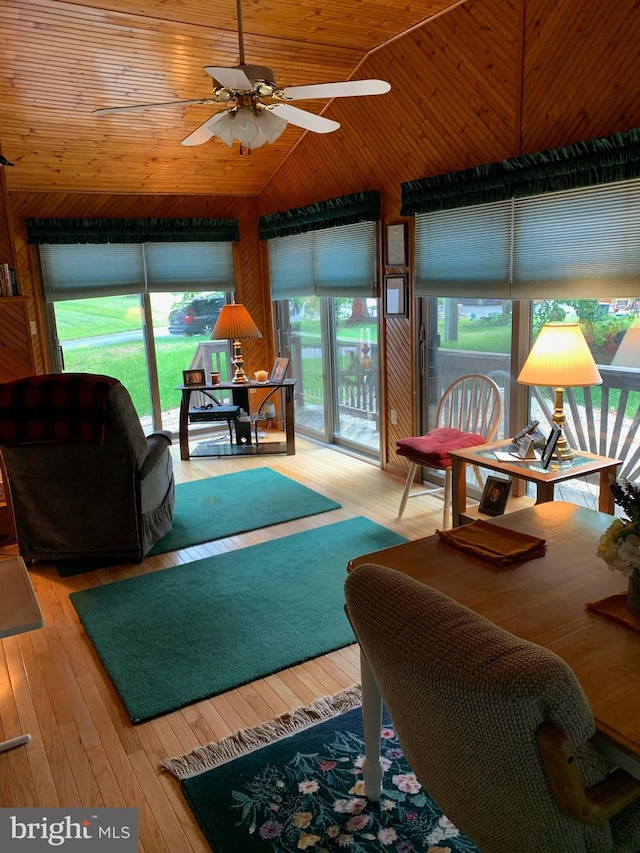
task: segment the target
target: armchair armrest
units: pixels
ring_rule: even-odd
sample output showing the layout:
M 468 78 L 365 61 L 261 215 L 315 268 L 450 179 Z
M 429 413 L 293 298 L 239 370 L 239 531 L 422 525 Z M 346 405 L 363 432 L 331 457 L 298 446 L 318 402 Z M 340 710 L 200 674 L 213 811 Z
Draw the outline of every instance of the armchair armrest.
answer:
M 148 452 L 146 457 L 140 470 L 140 477 L 143 481 L 153 469 L 166 450 L 172 443 L 172 435 L 167 431 L 157 431 L 146 437 L 148 446 Z
M 601 782 L 589 788 L 585 788 L 571 742 L 563 730 L 553 724 L 548 722 L 541 725 L 536 734 L 537 742 L 553 793 L 560 808 L 583 824 L 596 825 L 606 822 L 636 800 L 640 799 L 640 782 L 620 768 L 615 769 Z

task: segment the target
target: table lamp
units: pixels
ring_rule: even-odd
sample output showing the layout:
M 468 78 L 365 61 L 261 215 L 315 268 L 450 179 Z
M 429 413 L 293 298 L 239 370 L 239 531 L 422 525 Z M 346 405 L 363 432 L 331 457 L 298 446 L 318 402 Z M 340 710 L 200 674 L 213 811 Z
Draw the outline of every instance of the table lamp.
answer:
M 235 367 L 235 372 L 231 382 L 240 384 L 248 381 L 244 368 L 244 360 L 242 355 L 240 338 L 261 338 L 262 335 L 252 319 L 244 304 L 232 303 L 223 306 L 211 336 L 211 340 L 220 340 L 227 339 L 233 342 L 233 363 Z
M 562 430 L 565 420 L 563 409 L 563 387 L 583 387 L 602 383 L 602 378 L 598 370 L 583 333 L 578 324 L 547 323 L 543 326 L 518 377 L 518 382 L 527 385 L 534 385 L 555 388 L 555 400 L 552 421 Z M 574 456 L 562 431 L 555 451 L 561 459 L 570 459 Z

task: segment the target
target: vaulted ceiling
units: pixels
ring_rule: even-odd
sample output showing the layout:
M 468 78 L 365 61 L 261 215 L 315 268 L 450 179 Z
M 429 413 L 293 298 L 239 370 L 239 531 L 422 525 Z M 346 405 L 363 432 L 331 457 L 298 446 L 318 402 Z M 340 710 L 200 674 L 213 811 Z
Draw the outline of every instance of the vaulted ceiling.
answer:
M 212 78 L 202 70 L 207 65 L 235 66 L 239 60 L 236 0 L 67 0 L 0 0 L 0 144 L 3 155 L 15 166 L 4 169 L 8 190 L 81 192 L 258 195 L 306 132 L 290 124 L 280 138 L 247 156 L 240 156 L 237 143 L 231 149 L 217 138 L 197 147 L 182 147 L 181 140 L 216 111 L 210 106 L 168 107 L 99 117 L 92 112 L 99 108 L 212 97 Z M 273 68 L 279 87 L 363 78 L 366 60 L 400 36 L 425 25 L 465 0 L 374 0 L 243 0 L 243 15 L 246 62 Z M 318 100 L 298 104 L 309 111 L 330 116 L 335 103 Z M 359 122 L 368 107 L 359 102 Z

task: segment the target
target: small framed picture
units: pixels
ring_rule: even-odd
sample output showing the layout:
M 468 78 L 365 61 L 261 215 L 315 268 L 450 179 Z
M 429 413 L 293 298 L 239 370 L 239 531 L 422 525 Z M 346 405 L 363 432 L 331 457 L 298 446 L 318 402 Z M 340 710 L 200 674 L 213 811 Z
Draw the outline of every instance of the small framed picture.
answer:
M 408 317 L 408 277 L 405 273 L 400 275 L 385 275 L 383 282 L 383 305 L 385 317 Z
M 561 428 L 554 424 L 552 424 L 551 431 L 547 439 L 544 447 L 541 453 L 541 463 L 543 468 L 547 468 L 554 453 L 561 433 Z
M 512 483 L 510 480 L 489 476 L 486 481 L 483 493 L 478 509 L 479 512 L 492 516 L 502 515 L 505 511 L 506 506 Z
M 386 226 L 386 250 L 385 265 L 391 267 L 407 267 L 407 228 L 406 223 L 397 223 Z
M 191 369 L 189 370 L 183 370 L 183 384 L 186 386 L 203 386 L 206 384 L 205 377 L 205 369 Z
M 286 357 L 279 357 L 275 360 L 270 377 L 270 381 L 275 382 L 281 382 L 284 380 L 289 364 L 290 359 Z

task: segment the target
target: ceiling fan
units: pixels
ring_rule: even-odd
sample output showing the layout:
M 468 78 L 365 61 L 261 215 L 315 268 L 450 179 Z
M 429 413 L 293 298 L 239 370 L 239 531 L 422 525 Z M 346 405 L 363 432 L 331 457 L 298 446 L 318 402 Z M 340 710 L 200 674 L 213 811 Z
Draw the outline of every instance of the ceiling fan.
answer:
M 274 72 L 269 68 L 245 63 L 244 40 L 241 0 L 236 0 L 240 62 L 238 66 L 230 67 L 207 66 L 204 70 L 213 78 L 214 97 L 188 100 L 98 109 L 92 112 L 99 115 L 123 113 L 157 107 L 182 106 L 212 104 L 226 107 L 198 127 L 181 142 L 186 146 L 200 145 L 215 135 L 231 147 L 235 139 L 240 142 L 240 154 L 245 146 L 249 153 L 267 142 L 272 143 L 280 136 L 289 123 L 316 133 L 328 133 L 341 127 L 338 122 L 293 106 L 286 102 L 299 100 L 384 94 L 392 88 L 389 83 L 376 79 L 358 80 L 279 88 L 276 84 Z

